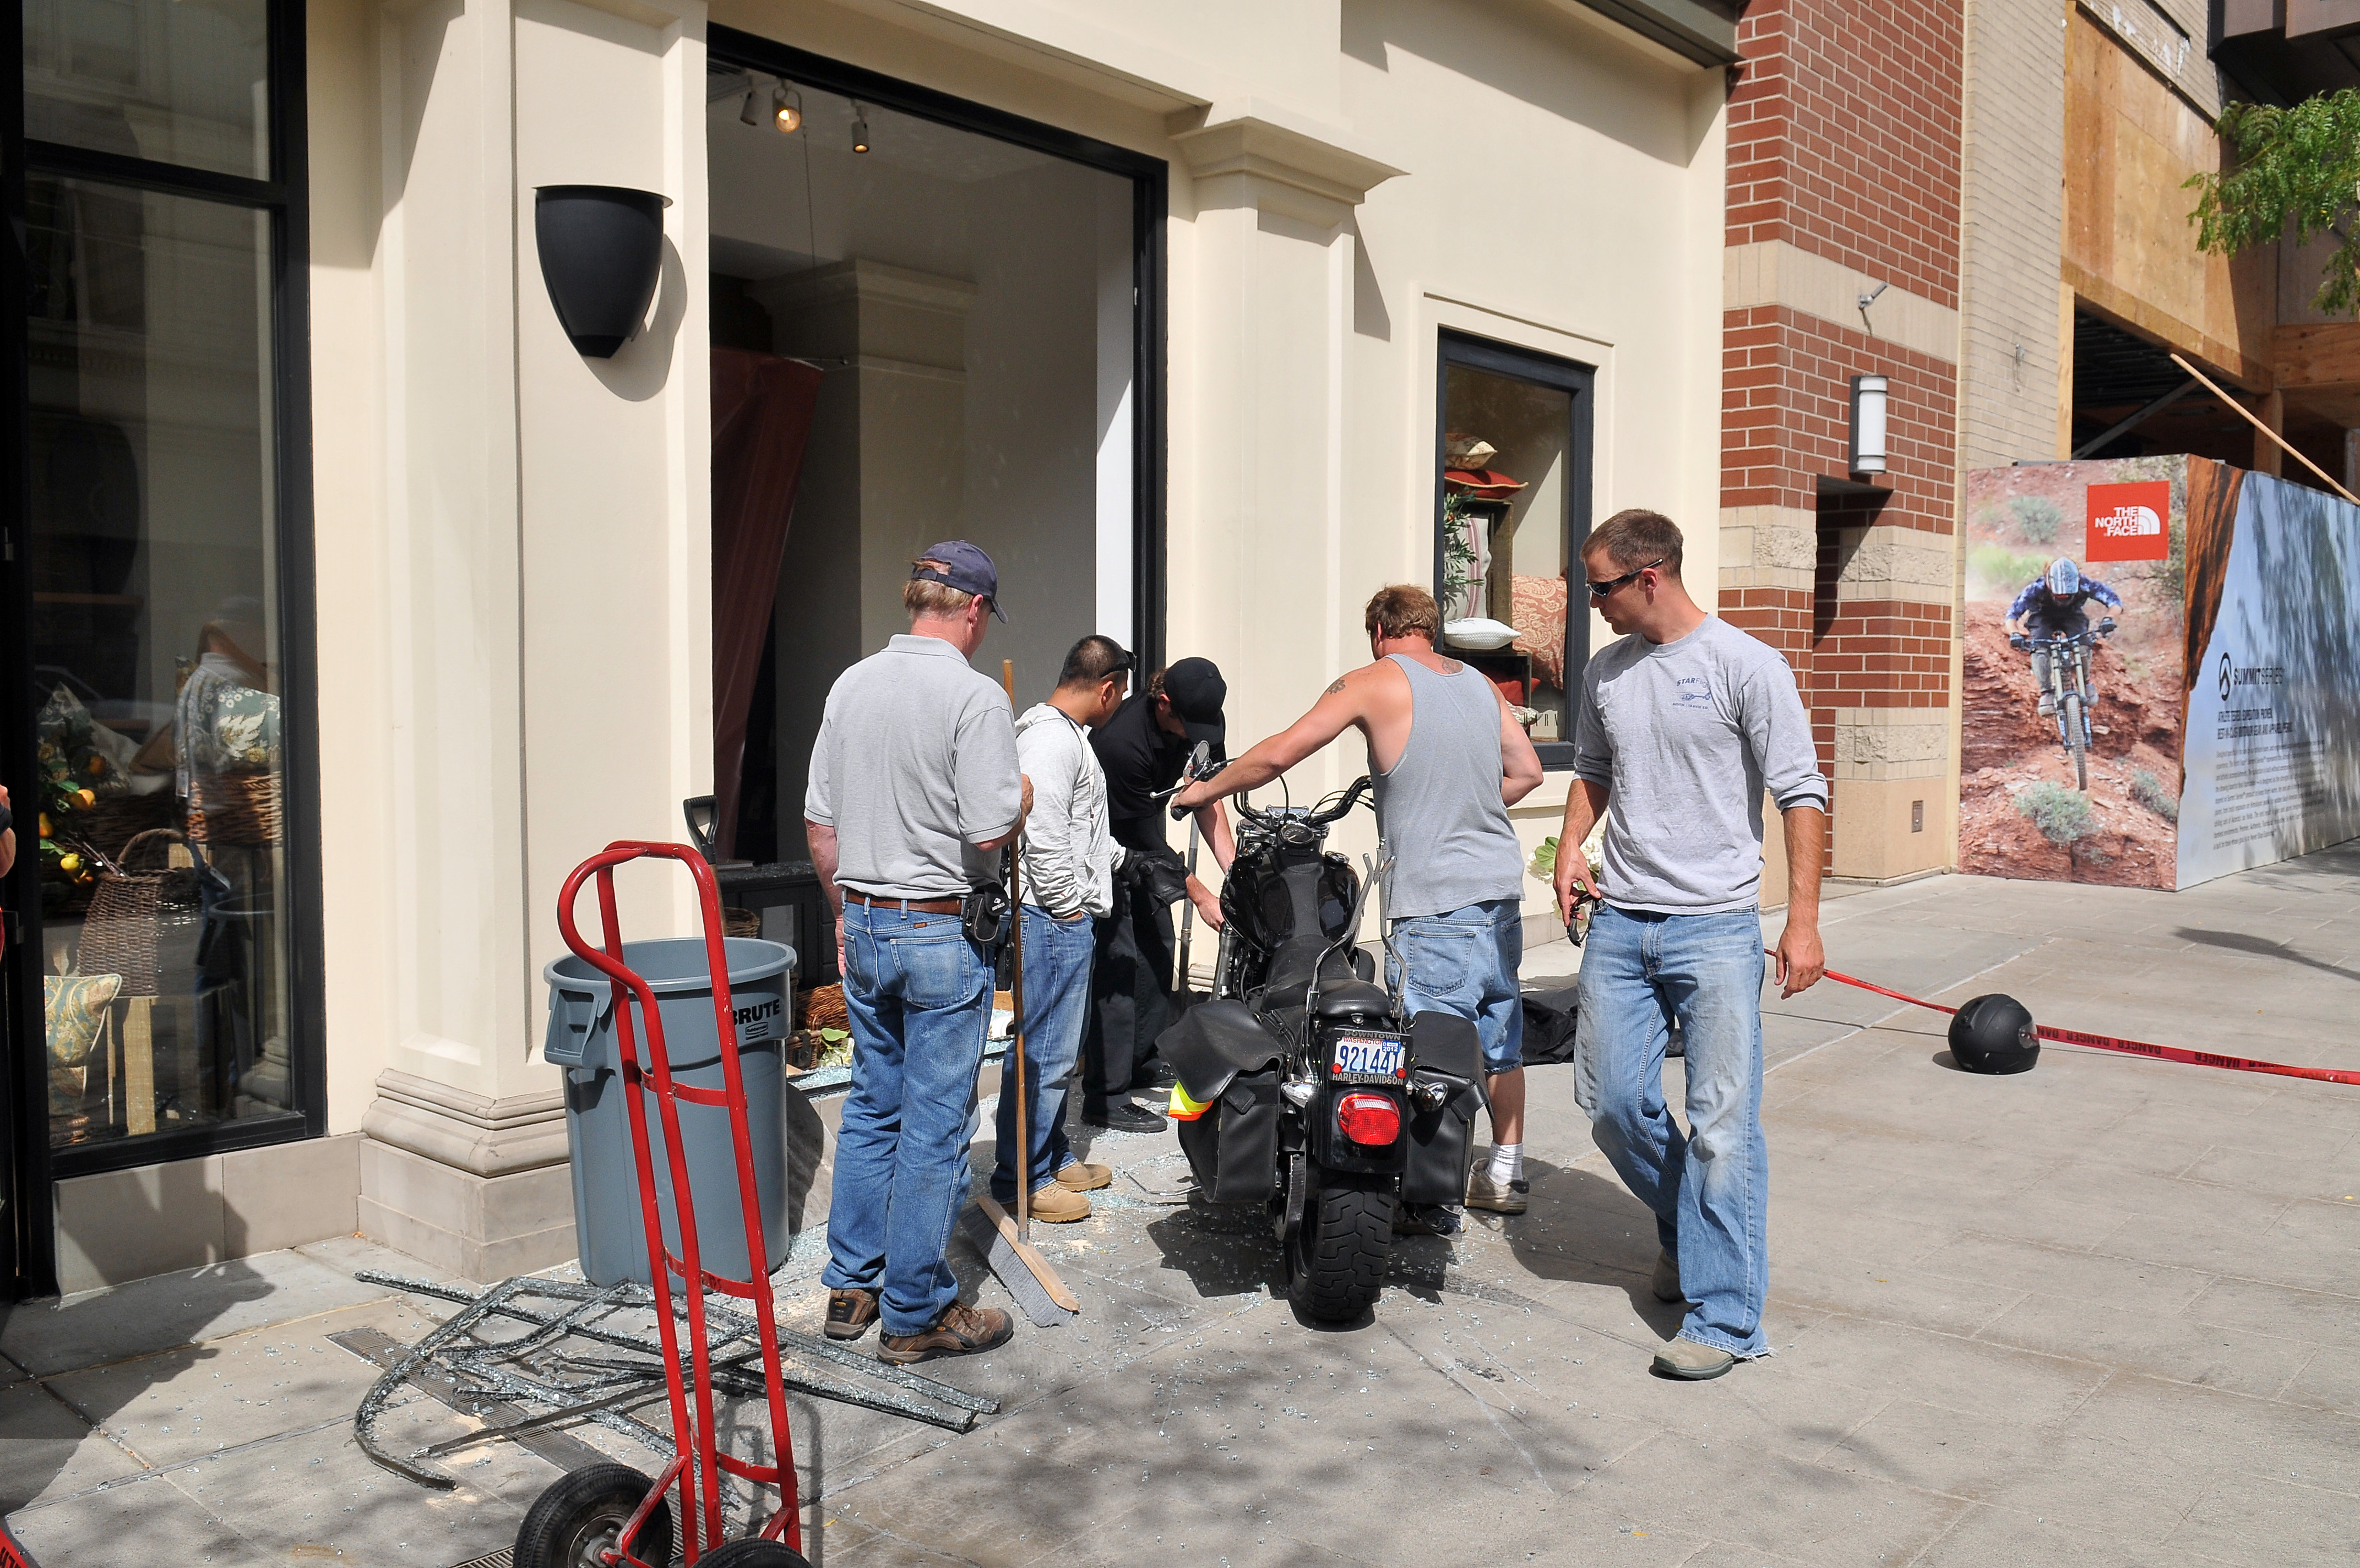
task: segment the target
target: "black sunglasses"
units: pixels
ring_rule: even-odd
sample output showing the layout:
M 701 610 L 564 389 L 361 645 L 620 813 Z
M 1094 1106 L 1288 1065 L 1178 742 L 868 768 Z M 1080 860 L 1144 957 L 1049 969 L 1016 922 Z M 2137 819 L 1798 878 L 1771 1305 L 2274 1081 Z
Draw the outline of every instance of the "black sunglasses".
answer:
M 1662 565 L 1666 558 L 1661 559 L 1618 577 L 1604 581 L 1587 580 L 1586 584 L 1589 594 L 1593 601 L 1601 600 L 1609 595 L 1616 589 L 1637 579 L 1644 572 Z

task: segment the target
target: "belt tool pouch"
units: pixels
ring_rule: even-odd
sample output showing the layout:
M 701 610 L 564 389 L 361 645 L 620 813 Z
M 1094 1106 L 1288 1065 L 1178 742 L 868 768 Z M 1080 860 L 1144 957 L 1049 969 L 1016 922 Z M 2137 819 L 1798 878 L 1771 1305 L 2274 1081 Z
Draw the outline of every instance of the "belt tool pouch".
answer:
M 1465 1201 L 1473 1149 L 1472 1129 L 1476 1114 L 1483 1103 L 1483 1092 L 1477 1083 L 1422 1066 L 1414 1070 L 1410 1099 L 1409 1146 L 1402 1192 L 1403 1202 L 1416 1204 L 1458 1204 Z M 1445 1094 L 1439 1106 L 1427 1110 L 1425 1103 L 1437 1088 Z
M 970 940 L 988 952 L 996 950 L 1007 940 L 1011 922 L 1012 908 L 1006 889 L 999 884 L 989 884 L 970 891 L 962 900 L 960 914 L 964 932 Z
M 1276 1150 L 1279 1072 L 1274 1068 L 1259 1073 L 1236 1076 L 1213 1106 L 1199 1117 L 1177 1123 L 1180 1140 L 1199 1188 L 1210 1201 L 1224 1203 L 1259 1202 L 1269 1198 L 1277 1187 Z

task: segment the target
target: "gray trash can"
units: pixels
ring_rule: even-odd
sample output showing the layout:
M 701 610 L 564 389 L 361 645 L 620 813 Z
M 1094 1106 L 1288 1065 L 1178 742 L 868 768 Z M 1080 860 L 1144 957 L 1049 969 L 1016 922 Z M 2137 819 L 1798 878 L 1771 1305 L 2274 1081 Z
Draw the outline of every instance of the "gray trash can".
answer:
M 626 1098 L 615 1034 L 613 986 L 585 961 L 570 953 L 545 967 L 551 1002 L 543 1057 L 563 1069 L 580 1268 L 587 1279 L 602 1287 L 627 1280 L 652 1284 Z M 726 953 L 769 1273 L 784 1261 L 790 1242 L 783 1094 L 784 1046 L 791 1032 L 793 951 L 784 944 L 748 938 L 727 939 Z M 624 961 L 650 983 L 661 1012 L 672 1074 L 677 1083 L 716 1090 L 726 1087 L 718 1050 L 705 942 L 699 937 L 626 942 Z M 701 1265 L 715 1275 L 749 1279 L 734 1151 L 726 1108 L 677 1103 L 696 1215 Z M 680 1246 L 661 1116 L 651 1094 L 643 1102 L 667 1247 L 678 1257 Z M 643 1062 L 650 1046 L 642 1025 L 634 1038 Z

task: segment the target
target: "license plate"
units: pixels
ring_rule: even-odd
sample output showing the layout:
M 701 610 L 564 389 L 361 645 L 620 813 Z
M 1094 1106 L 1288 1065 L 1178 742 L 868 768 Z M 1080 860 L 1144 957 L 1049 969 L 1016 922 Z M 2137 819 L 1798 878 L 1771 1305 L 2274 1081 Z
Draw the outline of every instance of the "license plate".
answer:
M 1335 1076 L 1401 1078 L 1404 1074 L 1404 1043 L 1396 1038 L 1346 1036 L 1337 1039 L 1331 1072 Z

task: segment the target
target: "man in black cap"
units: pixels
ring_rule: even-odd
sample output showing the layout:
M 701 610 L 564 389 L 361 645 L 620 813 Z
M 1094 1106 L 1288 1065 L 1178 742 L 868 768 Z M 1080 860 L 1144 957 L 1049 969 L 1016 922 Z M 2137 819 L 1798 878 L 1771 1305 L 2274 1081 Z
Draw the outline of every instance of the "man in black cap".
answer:
M 1116 880 L 1113 912 L 1096 921 L 1091 1015 L 1083 1043 L 1084 1121 L 1125 1131 L 1156 1131 L 1166 1124 L 1126 1097 L 1142 1083 L 1154 1040 L 1175 1019 L 1175 936 L 1171 905 L 1185 895 L 1210 930 L 1222 924 L 1218 900 L 1191 874 L 1165 839 L 1165 802 L 1155 798 L 1178 781 L 1195 747 L 1204 744 L 1214 760 L 1223 759 L 1225 681 L 1211 660 L 1191 657 L 1157 672 L 1089 736 L 1107 779 L 1110 831 L 1129 853 Z M 1224 872 L 1235 849 L 1225 809 L 1217 801 L 1196 813 L 1197 826 Z

